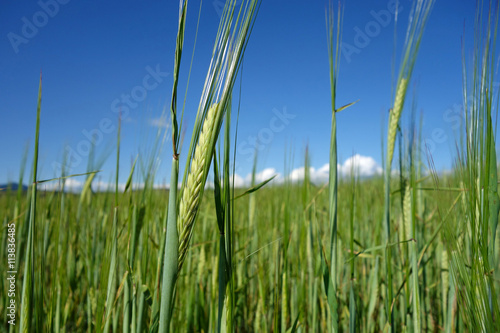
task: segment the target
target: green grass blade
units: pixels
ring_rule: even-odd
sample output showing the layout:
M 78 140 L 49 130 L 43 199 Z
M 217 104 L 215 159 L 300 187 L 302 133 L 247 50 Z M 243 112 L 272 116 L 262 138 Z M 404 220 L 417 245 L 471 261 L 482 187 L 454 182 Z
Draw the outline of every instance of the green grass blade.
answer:
M 34 278 L 35 270 L 34 266 L 35 254 L 36 217 L 37 188 L 36 184 L 37 180 L 38 161 L 39 141 L 41 110 L 42 84 L 42 76 L 40 75 L 37 109 L 34 156 L 33 165 L 33 174 L 31 194 L 30 217 L 28 231 L 28 238 L 26 246 L 24 275 L 21 301 L 21 311 L 19 331 L 21 333 L 32 331 L 32 321 L 33 307 L 37 302 L 34 295 Z M 35 322 L 39 322 L 35 317 Z M 43 314 L 39 313 L 40 317 Z

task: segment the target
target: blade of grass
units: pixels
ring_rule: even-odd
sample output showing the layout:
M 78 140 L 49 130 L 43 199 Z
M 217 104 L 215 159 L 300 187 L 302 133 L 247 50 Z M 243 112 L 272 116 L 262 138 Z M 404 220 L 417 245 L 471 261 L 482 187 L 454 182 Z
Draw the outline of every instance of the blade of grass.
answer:
M 34 253 L 36 229 L 36 214 L 37 188 L 36 184 L 37 180 L 38 163 L 39 141 L 41 110 L 42 82 L 42 75 L 40 74 L 37 109 L 34 156 L 33 165 L 33 173 L 31 193 L 30 215 L 28 231 L 28 240 L 26 245 L 25 260 L 25 264 L 23 280 L 21 311 L 19 332 L 23 333 L 32 331 L 32 319 L 33 304 L 37 304 L 37 300 L 34 297 L 34 276 L 35 272 L 34 263 L 35 257 Z M 38 323 L 38 319 L 34 322 Z

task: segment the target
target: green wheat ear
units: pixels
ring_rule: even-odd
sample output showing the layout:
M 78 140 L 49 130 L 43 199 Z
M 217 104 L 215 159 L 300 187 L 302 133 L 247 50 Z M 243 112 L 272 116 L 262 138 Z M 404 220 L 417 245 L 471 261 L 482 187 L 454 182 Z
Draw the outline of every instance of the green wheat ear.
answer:
M 179 213 L 177 221 L 177 226 L 179 234 L 178 269 L 180 270 L 184 261 L 189 245 L 195 220 L 200 204 L 206 177 L 208 172 L 207 163 L 210 159 L 212 150 L 210 146 L 213 144 L 212 138 L 215 126 L 215 121 L 219 112 L 218 103 L 212 105 L 206 115 L 200 135 L 195 150 L 194 157 L 191 163 L 186 185 L 181 198 Z
M 399 120 L 401 116 L 404 104 L 404 101 L 408 84 L 408 79 L 402 77 L 397 88 L 393 111 L 391 110 L 389 127 L 388 130 L 388 149 L 389 147 L 388 156 L 388 163 L 392 162 L 394 153 L 395 142 L 396 136 Z

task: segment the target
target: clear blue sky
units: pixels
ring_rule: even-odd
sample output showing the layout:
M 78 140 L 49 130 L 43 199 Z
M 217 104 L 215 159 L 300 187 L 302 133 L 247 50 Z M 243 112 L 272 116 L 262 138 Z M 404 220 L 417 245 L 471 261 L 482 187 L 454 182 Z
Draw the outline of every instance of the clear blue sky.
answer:
M 86 172 L 87 133 L 98 128 L 103 136 L 97 147 L 97 157 L 106 156 L 101 178 L 108 181 L 114 173 L 117 111 L 121 107 L 126 114 L 122 128 L 121 181 L 125 181 L 133 157 L 140 151 L 146 156 L 151 150 L 161 114 L 170 97 L 179 1 L 164 0 L 87 2 L 76 0 L 44 0 L 38 1 L 2 1 L 0 5 L 0 97 L 0 113 L 2 128 L 0 132 L 0 183 L 11 180 L 16 182 L 24 149 L 29 144 L 29 163 L 33 149 L 39 72 L 43 70 L 43 89 L 40 149 L 41 179 L 57 176 L 54 165 L 62 162 L 63 150 L 70 149 L 79 156 L 72 161 L 71 173 Z M 292 148 L 295 158 L 293 167 L 301 167 L 305 146 L 309 145 L 312 166 L 318 169 L 328 162 L 330 126 L 330 93 L 325 21 L 327 1 L 281 0 L 263 0 L 245 57 L 237 154 L 238 174 L 244 177 L 251 171 L 251 153 L 256 139 L 260 140 L 259 169 L 274 168 L 282 174 L 286 150 Z M 397 59 L 393 59 L 394 35 L 394 18 L 384 14 L 394 1 L 344 0 L 343 45 L 356 47 L 356 52 L 342 54 L 337 102 L 341 105 L 360 99 L 360 103 L 338 114 L 338 139 L 340 163 L 355 153 L 369 157 L 381 164 L 381 135 L 392 100 L 392 65 L 398 63 L 412 1 L 402 0 L 397 26 Z M 465 41 L 466 55 L 470 57 L 476 1 L 437 0 L 424 35 L 412 82 L 416 90 L 418 110 L 424 115 L 423 135 L 432 149 L 433 158 L 438 169 L 450 168 L 455 147 L 454 126 L 462 104 L 462 78 L 461 39 Z M 203 1 L 198 39 L 187 100 L 185 122 L 192 126 L 209 61 L 219 18 L 222 0 Z M 180 88 L 184 89 L 191 56 L 199 5 L 199 1 L 190 0 L 188 8 L 188 18 Z M 167 142 L 159 157 L 158 182 L 168 179 L 172 146 Z M 407 123 L 409 113 L 407 108 L 403 119 Z M 359 32 L 369 30 L 363 39 Z

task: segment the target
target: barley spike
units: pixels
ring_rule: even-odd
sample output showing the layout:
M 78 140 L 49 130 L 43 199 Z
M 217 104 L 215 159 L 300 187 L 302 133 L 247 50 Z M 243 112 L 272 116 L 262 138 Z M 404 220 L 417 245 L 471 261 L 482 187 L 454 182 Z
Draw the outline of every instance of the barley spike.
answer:
M 388 132 L 388 164 L 392 163 L 394 151 L 396 134 L 399 120 L 402 112 L 408 83 L 408 79 L 404 78 L 401 78 L 397 90 L 393 109 L 391 110 L 389 127 Z
M 211 140 L 215 126 L 215 120 L 217 119 L 218 107 L 218 103 L 211 106 L 205 117 L 203 125 L 195 150 L 194 156 L 191 162 L 190 170 L 187 179 L 186 186 L 183 191 L 179 209 L 179 213 L 177 222 L 177 226 L 179 233 L 179 253 L 178 268 L 180 271 L 188 249 L 189 243 L 203 192 L 207 169 L 205 167 L 207 160 L 211 158 L 211 152 L 210 145 L 214 143 Z

